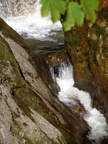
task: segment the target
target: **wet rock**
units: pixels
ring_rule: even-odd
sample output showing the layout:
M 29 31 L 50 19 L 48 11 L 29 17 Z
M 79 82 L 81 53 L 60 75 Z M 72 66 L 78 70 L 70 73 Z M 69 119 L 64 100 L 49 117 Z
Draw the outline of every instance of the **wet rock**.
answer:
M 55 53 L 48 55 L 47 59 L 49 64 L 53 66 L 53 67 L 57 67 L 58 66 L 63 62 L 67 61 L 68 57 L 66 53 Z
M 48 37 L 43 41 L 37 39 L 29 38 L 25 35 L 21 35 L 25 38 L 26 43 L 34 50 L 37 55 L 38 53 L 40 57 L 40 55 L 45 55 L 45 56 L 50 54 L 53 53 L 57 53 L 55 52 L 60 53 L 66 52 L 66 48 L 64 42 L 64 34 L 62 30 L 56 30 L 58 31 L 54 30 L 56 31 L 51 32 L 53 31 L 49 32 L 51 33 L 51 37 L 52 37 L 50 40 L 50 36 Z M 52 33 L 56 33 L 56 35 L 54 34 Z
M 60 132 L 51 126 L 51 127 L 48 124 L 41 116 L 37 115 L 36 110 L 44 116 L 44 118 L 46 114 L 49 121 L 51 116 L 52 120 L 52 123 L 56 123 L 56 125 L 64 129 L 80 143 L 83 144 L 89 144 L 91 143 L 86 136 L 88 132 L 89 128 L 86 122 L 79 116 L 74 113 L 65 105 L 59 101 L 55 93 L 51 91 L 42 79 L 42 78 L 38 72 L 39 67 L 41 67 L 40 63 L 37 63 L 37 56 L 18 34 L 8 26 L 6 24 L 1 18 L 0 20 L 0 70 L 3 75 L 1 82 L 3 82 L 1 85 L 1 95 L 2 99 L 5 99 L 6 104 L 12 116 L 12 126 L 10 123 L 9 126 L 8 131 L 12 130 L 13 135 L 16 142 L 22 143 L 37 143 L 38 140 L 40 144 L 41 143 L 52 143 L 52 142 L 56 143 L 65 144 L 66 142 Z M 52 134 L 49 135 L 49 130 L 46 130 L 47 126 L 51 128 L 50 130 L 54 133 Z M 66 57 L 64 55 L 59 62 L 63 61 Z M 7 75 L 6 68 L 9 68 L 8 72 L 11 75 Z M 2 136 L 1 140 L 5 140 L 5 137 Z M 39 71 L 44 74 L 44 66 L 43 71 Z M 6 80 L 2 81 L 4 76 Z M 9 115 L 6 112 L 5 115 Z M 40 109 L 41 105 L 43 108 Z M 57 136 L 54 132 L 56 133 L 57 131 Z M 11 78 L 12 76 L 13 74 L 13 78 Z M 5 134 L 4 130 L 3 134 Z
M 0 128 L 0 143 L 13 144 L 11 143 L 18 144 L 22 144 L 26 143 L 33 144 L 37 143 L 48 144 L 52 144 L 53 142 L 59 144 L 65 144 L 66 142 L 63 136 L 59 130 L 58 130 L 33 109 L 37 107 L 41 108 L 37 105 L 37 103 L 36 99 L 37 93 L 41 96 L 41 91 L 43 91 L 43 95 L 45 94 L 47 97 L 46 91 L 48 91 L 45 85 L 40 78 L 32 64 L 33 64 L 27 52 L 19 45 L 11 39 L 6 37 L 0 31 Z M 34 91 L 34 84 L 36 89 Z
M 89 92 L 91 95 L 93 107 L 95 107 L 105 116 L 107 123 L 108 121 L 108 44 L 107 46 L 108 40 L 108 35 L 106 29 L 107 31 L 108 25 L 108 19 L 107 15 L 108 9 L 108 3 L 106 0 L 101 3 L 100 2 L 100 7 L 101 7 L 96 23 L 90 26 L 88 21 L 84 23 L 83 27 L 79 28 L 80 27 L 75 27 L 70 31 L 66 32 L 65 35 L 68 51 L 69 55 L 70 54 L 73 66 L 75 85 L 75 86 L 82 90 Z
M 46 120 L 32 109 L 30 109 L 31 113 L 32 119 L 26 115 L 24 113 L 17 104 L 12 97 L 10 89 L 8 85 L 9 84 L 2 83 L 4 84 L 0 85 L 1 98 L 0 103 L 0 127 L 1 125 L 0 134 L 0 142 L 4 144 L 4 143 L 9 144 L 13 144 L 11 143 L 18 144 L 22 144 L 28 141 L 29 144 L 30 140 L 32 143 L 39 143 L 48 144 L 52 144 L 52 140 L 53 141 L 58 144 L 64 144 L 65 142 L 62 137 L 61 133 Z M 17 134 L 18 138 L 16 136 Z

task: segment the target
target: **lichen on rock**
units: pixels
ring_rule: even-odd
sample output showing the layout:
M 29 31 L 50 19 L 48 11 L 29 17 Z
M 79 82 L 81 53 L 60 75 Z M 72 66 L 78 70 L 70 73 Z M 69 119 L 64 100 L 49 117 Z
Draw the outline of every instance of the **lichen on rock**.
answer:
M 14 143 L 15 144 L 22 144 L 26 143 L 31 144 L 41 143 L 46 144 L 50 144 L 54 143 L 61 144 L 65 144 L 66 142 L 61 133 L 44 118 L 35 111 L 38 102 L 36 97 L 37 95 L 32 89 L 32 88 L 30 90 L 30 86 L 32 87 L 32 81 L 38 78 L 39 77 L 36 72 L 32 65 L 29 61 L 30 59 L 27 53 L 23 48 L 19 45 L 9 38 L 9 39 L 2 34 L 2 32 L 0 32 L 0 127 L 1 125 L 0 132 L 0 142 L 4 144 L 5 143 L 10 144 Z

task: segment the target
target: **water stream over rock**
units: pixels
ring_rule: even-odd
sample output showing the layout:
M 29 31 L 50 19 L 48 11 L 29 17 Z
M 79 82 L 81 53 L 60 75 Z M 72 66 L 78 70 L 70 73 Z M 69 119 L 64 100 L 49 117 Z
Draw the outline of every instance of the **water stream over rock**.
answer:
M 70 63 L 68 59 L 67 61 L 63 62 L 62 61 L 60 65 L 58 68 L 58 75 L 55 75 L 54 68 L 52 67 L 50 68 L 54 81 L 56 81 L 60 88 L 58 95 L 59 100 L 67 105 L 70 109 L 78 114 L 87 122 L 90 127 L 90 132 L 88 133 L 88 137 L 90 140 L 94 140 L 97 143 L 99 143 L 101 139 L 104 139 L 104 137 L 107 137 L 108 126 L 106 122 L 106 120 L 103 114 L 99 112 L 96 108 L 92 108 L 92 101 L 89 93 L 82 91 L 74 87 L 73 70 L 71 63 Z
M 62 30 L 62 27 L 60 22 L 53 24 L 50 18 L 50 16 L 43 18 L 42 19 L 41 12 L 41 5 L 39 3 L 40 0 L 35 1 L 37 0 L 28 1 L 30 0 L 25 1 L 23 0 L 15 1 L 9 0 L 11 1 L 5 0 L 7 1 L 1 1 L 0 4 L 0 16 L 14 29 L 20 34 L 24 37 L 27 38 L 33 38 L 44 41 L 44 40 L 48 40 L 48 39 L 52 41 L 56 41 L 57 40 L 55 34 L 56 35 L 57 35 L 56 31 Z M 20 8 L 21 8 L 21 3 L 23 8 L 26 12 L 21 14 L 19 9 Z M 13 10 L 12 7 L 12 5 L 16 6 L 15 10 Z M 9 14 L 8 15 L 5 11 L 6 8 Z M 52 38 L 52 34 L 53 36 L 54 34 L 55 38 Z M 13 11 L 16 11 L 18 14 L 13 14 L 16 13 Z M 21 15 L 17 15 L 19 14 L 20 13 L 20 14 Z M 29 10 L 28 12 L 26 11 Z M 20 6 L 19 4 L 20 2 Z
M 36 0 L 28 1 L 27 2 L 23 0 L 15 1 L 9 0 L 11 1 L 4 1 L 2 0 L 0 3 L 0 8 L 2 12 L 0 16 L 14 29 L 21 35 L 22 35 L 26 42 L 34 49 L 36 53 L 41 54 L 45 54 L 62 52 L 66 52 L 66 50 L 64 44 L 64 37 L 62 29 L 60 22 L 53 24 L 50 19 L 50 16 L 46 18 L 42 18 L 40 12 L 41 7 L 39 4 L 39 0 L 35 1 Z M 92 108 L 92 103 L 91 98 L 89 94 L 83 91 L 81 91 L 74 87 L 73 70 L 71 63 L 67 59 L 65 62 L 61 61 L 59 65 L 56 67 L 54 65 L 50 67 L 53 79 L 58 85 L 60 89 L 58 96 L 59 100 L 68 106 L 72 111 L 81 116 L 87 123 L 90 127 L 90 133 L 88 134 L 88 138 L 98 143 L 102 139 L 107 136 L 108 126 L 106 123 L 106 119 L 105 118 L 96 108 Z M 56 58 L 57 62 L 61 58 Z M 20 3 L 24 3 L 23 7 Z
M 43 18 L 42 19 L 41 12 L 41 6 L 39 3 L 40 0 L 31 0 L 33 1 L 25 0 L 21 0 L 15 1 L 9 0 L 11 1 L 5 0 L 7 1 L 1 1 L 0 4 L 0 15 L 8 24 L 9 25 L 23 37 L 28 44 L 29 45 L 34 49 L 36 53 L 40 54 L 44 54 L 54 52 L 65 52 L 66 50 L 64 44 L 64 36 L 61 24 L 60 22 L 53 24 L 50 18 L 50 16 Z M 12 7 L 14 6 L 15 8 Z M 21 9 L 23 10 L 20 10 Z

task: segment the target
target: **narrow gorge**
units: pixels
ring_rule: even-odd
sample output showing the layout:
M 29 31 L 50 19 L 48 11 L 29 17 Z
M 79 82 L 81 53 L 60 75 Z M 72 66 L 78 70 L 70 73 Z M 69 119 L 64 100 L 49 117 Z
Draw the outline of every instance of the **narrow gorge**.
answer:
M 107 74 L 107 68 L 108 60 L 107 56 L 108 44 L 108 20 L 106 15 L 108 14 L 108 5 L 107 1 L 100 9 L 97 22 L 93 25 L 86 22 L 82 28 L 76 27 L 67 32 L 64 33 L 60 22 L 53 24 L 49 16 L 43 19 L 40 13 L 41 5 L 39 4 L 39 0 L 18 0 L 14 1 L 12 0 L 0 1 L 0 2 L 0 79 L 0 143 L 3 144 L 107 144 L 108 130 L 108 111 L 107 104 L 108 106 L 107 81 L 108 81 Z

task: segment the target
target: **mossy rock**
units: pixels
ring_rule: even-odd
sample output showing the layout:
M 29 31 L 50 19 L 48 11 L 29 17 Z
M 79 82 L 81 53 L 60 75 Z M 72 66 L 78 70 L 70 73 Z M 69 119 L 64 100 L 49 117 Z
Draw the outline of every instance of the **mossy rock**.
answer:
M 62 130 L 58 124 L 56 122 L 52 116 L 52 115 L 48 114 L 50 113 L 41 100 L 35 92 L 33 92 L 25 81 L 20 68 L 17 62 L 14 57 L 12 52 L 10 49 L 9 45 L 5 40 L 4 38 L 0 36 L 0 68 L 6 79 L 9 85 L 12 97 L 17 104 L 21 109 L 23 112 L 23 114 L 30 118 L 33 122 L 34 120 L 31 114 L 32 114 L 31 110 L 29 109 L 31 108 L 38 112 L 41 115 L 56 127 L 62 131 Z M 32 51 L 29 47 L 18 34 L 7 25 L 0 19 L 0 29 L 3 35 L 7 38 L 9 38 L 16 42 L 25 49 L 30 52 Z M 71 142 L 74 141 L 70 134 L 65 131 L 63 133 L 65 139 L 67 139 L 67 143 L 71 141 Z M 12 72 L 10 76 L 2 71 L 3 68 L 7 69 L 8 68 L 12 68 L 14 75 Z M 17 132 L 13 130 L 13 134 L 17 136 L 15 137 L 21 138 L 19 132 L 17 134 Z M 29 59 L 30 63 L 32 63 L 34 67 L 37 67 L 32 59 Z M 18 117 L 19 116 L 14 113 L 12 113 L 12 115 L 13 119 Z M 25 141 L 32 144 L 34 142 L 29 139 Z M 14 124 L 18 126 L 20 128 L 19 123 L 18 125 L 17 121 L 14 121 Z M 14 79 L 11 78 L 15 75 Z M 9 64 L 11 65 L 8 65 Z

